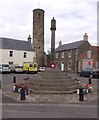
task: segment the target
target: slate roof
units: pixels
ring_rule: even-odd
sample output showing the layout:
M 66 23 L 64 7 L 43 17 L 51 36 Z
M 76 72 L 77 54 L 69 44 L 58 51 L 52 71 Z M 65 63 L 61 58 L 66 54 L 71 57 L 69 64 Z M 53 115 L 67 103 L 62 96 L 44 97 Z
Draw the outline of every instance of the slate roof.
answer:
M 80 40 L 82 41 L 71 42 L 73 43 L 64 44 L 58 47 L 58 49 L 57 47 L 55 51 L 57 52 L 61 51 L 65 51 L 66 50 L 79 48 L 85 41 L 86 40 Z
M 8 38 L 0 37 L 0 49 L 9 49 L 16 50 L 29 51 L 34 51 L 34 49 L 33 49 L 31 44 L 27 41 L 25 41 L 13 39 Z

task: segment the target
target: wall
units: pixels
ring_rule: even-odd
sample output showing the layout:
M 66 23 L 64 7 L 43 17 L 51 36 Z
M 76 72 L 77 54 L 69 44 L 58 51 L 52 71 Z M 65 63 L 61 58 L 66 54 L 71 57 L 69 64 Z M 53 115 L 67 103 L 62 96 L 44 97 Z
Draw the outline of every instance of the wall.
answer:
M 83 53 L 79 55 L 79 63 L 80 69 L 79 70 L 83 69 L 83 60 L 86 59 L 88 61 L 92 61 L 92 67 L 96 69 L 97 68 L 99 68 L 99 60 L 98 56 L 99 48 L 94 46 L 93 46 L 89 49 L 91 49 L 91 58 L 89 60 L 87 57 L 87 51 L 81 52 Z
M 12 63 L 22 65 L 23 62 L 33 62 L 33 58 L 35 54 L 34 53 L 34 52 L 27 51 L 29 52 L 25 51 L 12 50 L 8 49 L 10 50 L 2 49 L 4 50 L 0 49 L 0 57 L 2 52 L 2 61 L 1 59 L 0 63 L 5 63 L 14 62 Z M 9 57 L 9 51 L 13 51 L 13 57 Z M 28 53 L 27 54 L 27 58 L 22 57 L 24 56 L 24 52 Z
M 77 68 L 77 62 L 76 53 L 77 49 L 72 49 L 72 52 L 71 57 L 68 57 L 68 50 L 64 51 L 64 59 L 63 57 L 62 59 L 62 53 L 63 51 L 59 52 L 58 53 L 58 58 L 56 59 L 57 63 L 57 65 L 61 70 L 61 64 L 63 61 L 64 65 L 64 69 L 67 73 L 69 71 L 76 72 Z M 68 70 L 68 61 L 71 61 L 72 66 L 71 64 L 71 70 Z
M 0 48 L 0 63 L 2 63 L 2 50 Z

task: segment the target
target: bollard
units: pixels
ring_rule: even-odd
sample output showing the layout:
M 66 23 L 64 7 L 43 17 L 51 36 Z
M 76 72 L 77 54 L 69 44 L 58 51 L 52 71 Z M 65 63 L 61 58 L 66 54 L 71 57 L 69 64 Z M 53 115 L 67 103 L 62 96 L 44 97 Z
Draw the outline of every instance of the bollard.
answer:
M 79 88 L 79 101 L 84 101 L 84 96 L 83 87 Z
M 29 93 L 27 88 L 26 91 L 26 95 L 30 94 Z
M 13 79 L 13 83 L 16 83 L 16 77 L 14 75 Z
M 21 100 L 25 100 L 26 99 L 25 96 L 25 91 L 23 87 L 22 87 L 20 92 L 21 94 Z
M 92 84 L 91 79 L 91 77 L 89 77 L 89 84 Z
M 0 81 L 0 90 L 1 88 L 1 79 Z
M 15 92 L 18 92 L 18 85 L 16 83 L 15 88 Z

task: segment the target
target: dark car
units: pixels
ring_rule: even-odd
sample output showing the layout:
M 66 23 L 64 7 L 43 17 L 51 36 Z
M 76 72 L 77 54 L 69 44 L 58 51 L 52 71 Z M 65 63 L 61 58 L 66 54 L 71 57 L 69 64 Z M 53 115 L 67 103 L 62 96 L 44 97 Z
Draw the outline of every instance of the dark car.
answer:
M 80 77 L 88 77 L 95 78 L 99 78 L 99 69 L 90 68 L 86 68 L 77 73 Z

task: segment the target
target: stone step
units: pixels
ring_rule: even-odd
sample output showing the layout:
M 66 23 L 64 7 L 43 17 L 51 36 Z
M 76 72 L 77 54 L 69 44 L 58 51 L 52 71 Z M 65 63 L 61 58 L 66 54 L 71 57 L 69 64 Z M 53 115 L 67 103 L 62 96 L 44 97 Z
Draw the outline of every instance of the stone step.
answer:
M 34 79 L 30 81 L 33 82 L 38 82 L 43 83 L 41 82 L 50 83 L 57 83 L 55 82 L 60 83 L 64 83 L 62 82 L 66 83 L 70 82 L 74 82 L 74 80 L 70 79 L 71 80 L 67 79 L 69 80 L 65 79 L 45 79 L 39 78 L 41 79 Z
M 38 79 L 42 78 L 45 79 L 68 79 L 68 77 L 64 76 L 38 76 Z M 70 79 L 70 78 L 69 77 L 69 79 Z
M 59 83 L 53 82 L 54 81 L 47 83 L 49 82 L 39 82 L 35 81 L 34 83 L 34 81 L 29 83 L 30 85 L 34 85 L 38 86 L 36 85 L 41 86 L 69 86 L 78 84 L 80 83 L 72 82 L 73 81 L 69 82 L 57 82 Z
M 69 94 L 76 93 L 77 90 L 65 91 L 59 91 L 61 90 L 57 91 L 49 91 L 45 90 L 47 91 L 43 90 L 38 91 L 40 90 L 33 90 L 32 92 L 35 94 Z
M 77 91 L 77 90 L 80 86 L 81 85 L 69 76 L 65 73 L 67 72 L 63 72 L 57 69 L 49 69 L 51 68 L 47 69 L 43 72 L 41 72 L 34 76 L 28 83 L 33 93 L 49 93 L 47 94 L 52 93 L 73 93 Z
M 51 68 L 47 68 L 46 67 L 45 72 L 53 72 L 51 71 L 56 72 L 64 72 L 60 70 L 61 69 L 55 68 L 56 69 Z
M 54 74 L 41 74 L 43 75 L 38 75 L 38 77 L 45 77 L 49 78 L 53 77 L 53 78 L 58 77 L 61 78 L 59 77 L 68 78 L 68 76 L 60 74 L 61 75 L 57 74 L 56 75 Z M 69 76 L 69 78 L 70 78 L 70 77 Z
M 67 73 L 60 70 L 56 69 L 47 69 L 43 72 L 39 72 L 39 74 L 45 73 L 49 74 L 47 73 L 55 73 L 53 74 L 57 73 L 55 74 L 59 73 L 60 74 L 64 74 L 65 73 L 65 74 Z
M 59 74 L 68 75 L 66 74 L 68 73 L 64 72 L 59 71 L 61 72 L 53 71 L 43 71 L 45 72 L 40 72 L 37 74 L 44 74 L 42 73 L 47 74 Z
M 54 91 L 52 90 L 56 91 L 60 90 L 61 91 L 65 91 L 77 89 L 79 86 L 80 85 L 74 85 L 66 87 L 64 86 L 60 87 L 62 86 L 36 86 L 36 84 L 33 88 L 33 90 L 50 90 Z
M 40 76 L 42 75 L 36 75 L 38 76 L 33 76 L 32 80 L 33 78 L 33 80 L 40 79 L 46 79 L 44 80 L 49 79 L 47 80 L 51 79 L 55 80 L 54 79 L 56 80 L 63 79 L 65 80 L 66 78 L 67 80 L 70 79 L 68 80 L 73 79 L 69 76 L 61 76 L 63 75 L 59 76 L 48 76 L 44 75 Z

